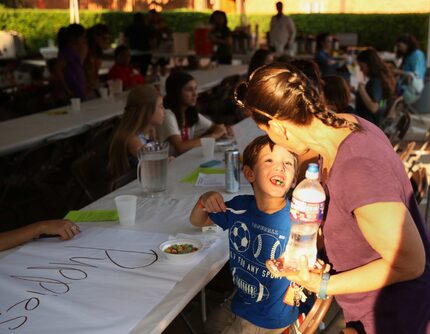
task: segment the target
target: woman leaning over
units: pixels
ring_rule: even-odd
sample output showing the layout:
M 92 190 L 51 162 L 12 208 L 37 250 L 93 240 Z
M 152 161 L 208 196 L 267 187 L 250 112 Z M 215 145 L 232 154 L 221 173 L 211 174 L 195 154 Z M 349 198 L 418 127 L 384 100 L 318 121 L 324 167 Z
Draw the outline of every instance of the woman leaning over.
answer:
M 163 124 L 157 128 L 157 139 L 162 142 L 167 140 L 171 146 L 173 155 L 181 154 L 193 148 L 201 145 L 200 137 L 212 137 L 217 139 L 226 134 L 226 129 L 224 125 L 214 123 L 199 113 L 196 107 L 197 101 L 197 84 L 194 78 L 189 74 L 185 72 L 178 71 L 170 74 L 166 81 L 166 94 L 164 98 L 164 105 L 166 108 L 166 115 Z
M 113 176 L 119 176 L 131 168 L 137 165 L 138 150 L 145 145 L 149 145 L 156 140 L 155 126 L 162 124 L 164 117 L 164 110 L 162 98 L 156 88 L 153 85 L 147 84 L 142 86 L 138 86 L 131 90 L 128 96 L 124 112 L 119 125 L 114 134 L 110 147 L 109 153 L 108 172 Z
M 430 333 L 430 246 L 429 235 L 403 166 L 386 137 L 375 125 L 357 116 L 349 114 L 335 114 L 328 109 L 305 76 L 292 65 L 267 65 L 257 70 L 247 83 L 236 90 L 236 98 L 239 104 L 250 110 L 258 126 L 268 134 L 274 142 L 300 155 L 313 152 L 320 157 L 320 163 L 324 173 L 323 182 L 329 197 L 326 220 L 322 228 L 327 255 L 332 267 L 331 276 L 309 271 L 306 257 L 303 256 L 300 271 L 285 271 L 285 276 L 323 298 L 327 295 L 333 295 L 342 309 L 348 327 L 352 327 L 359 333 L 417 333 Z

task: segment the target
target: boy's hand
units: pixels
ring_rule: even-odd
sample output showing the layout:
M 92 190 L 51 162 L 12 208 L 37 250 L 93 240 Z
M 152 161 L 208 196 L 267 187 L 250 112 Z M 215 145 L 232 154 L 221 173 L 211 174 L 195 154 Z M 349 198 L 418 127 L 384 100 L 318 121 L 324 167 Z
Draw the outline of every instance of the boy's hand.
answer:
M 201 196 L 200 200 L 207 212 L 209 213 L 226 212 L 226 206 L 223 199 L 222 195 L 218 192 L 211 191 L 206 193 Z

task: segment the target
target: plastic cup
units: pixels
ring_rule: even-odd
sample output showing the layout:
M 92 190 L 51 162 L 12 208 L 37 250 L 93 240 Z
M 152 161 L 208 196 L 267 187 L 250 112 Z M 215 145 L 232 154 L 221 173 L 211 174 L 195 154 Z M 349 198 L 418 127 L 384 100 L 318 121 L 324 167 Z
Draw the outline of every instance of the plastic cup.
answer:
M 102 88 L 99 88 L 99 92 L 102 99 L 108 99 L 109 95 L 108 94 L 108 88 L 104 87 L 100 87 Z
M 200 139 L 202 148 L 202 153 L 204 158 L 207 159 L 213 159 L 214 154 L 215 140 L 214 138 L 205 137 Z
M 72 112 L 76 113 L 79 112 L 80 112 L 81 108 L 81 102 L 80 98 L 71 98 L 70 102 L 71 100 Z
M 135 223 L 136 210 L 137 196 L 133 195 L 121 195 L 116 197 L 115 198 L 115 202 L 118 213 L 120 225 L 125 226 L 133 226 Z

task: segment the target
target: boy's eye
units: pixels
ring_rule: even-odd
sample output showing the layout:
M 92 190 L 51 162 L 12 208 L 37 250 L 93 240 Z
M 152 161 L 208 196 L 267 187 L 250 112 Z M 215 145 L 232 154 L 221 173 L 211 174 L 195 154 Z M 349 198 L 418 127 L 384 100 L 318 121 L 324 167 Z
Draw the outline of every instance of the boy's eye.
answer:
M 269 163 L 273 162 L 273 160 L 269 158 L 270 159 L 266 159 L 265 162 L 269 162 Z
M 284 163 L 283 161 L 284 165 L 286 165 L 293 166 L 292 162 L 288 161 L 284 161 Z

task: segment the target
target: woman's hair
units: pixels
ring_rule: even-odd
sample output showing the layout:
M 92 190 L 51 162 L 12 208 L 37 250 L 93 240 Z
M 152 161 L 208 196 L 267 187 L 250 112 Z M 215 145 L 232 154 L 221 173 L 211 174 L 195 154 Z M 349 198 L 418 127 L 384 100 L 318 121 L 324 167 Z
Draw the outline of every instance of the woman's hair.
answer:
M 323 91 L 325 99 L 327 105 L 332 107 L 335 109 L 332 111 L 339 113 L 344 112 L 348 106 L 350 101 L 350 90 L 346 80 L 342 77 L 334 75 L 330 75 L 322 77 L 323 85 Z
M 387 99 L 393 97 L 395 93 L 396 85 L 396 81 L 393 73 L 377 54 L 376 50 L 372 48 L 367 49 L 362 51 L 357 55 L 357 61 L 366 64 L 369 72 L 368 76 L 373 78 L 377 78 L 381 80 L 383 91 L 383 97 Z
M 313 84 L 316 89 L 320 94 L 322 91 L 322 84 L 320 71 L 318 66 L 317 63 L 312 60 L 300 59 L 295 59 L 297 60 L 292 60 L 290 63 L 300 70 Z
M 406 55 L 407 55 L 419 48 L 419 44 L 414 35 L 408 33 L 404 33 L 400 35 L 399 35 L 397 39 L 397 43 L 404 43 L 407 47 Z
M 195 79 L 189 73 L 182 71 L 175 71 L 170 74 L 166 80 L 165 88 L 166 92 L 164 99 L 164 107 L 170 109 L 174 113 L 180 129 L 181 129 L 185 121 L 188 127 L 190 127 L 197 123 L 199 118 L 197 108 L 193 106 L 188 108 L 184 114 L 185 116 L 185 120 L 183 119 L 183 115 L 180 110 L 182 102 L 182 90 L 186 84 Z
M 273 53 L 269 50 L 265 49 L 257 49 L 251 58 L 250 61 L 248 68 L 248 79 L 254 70 L 264 65 L 266 65 L 266 59 Z
M 98 57 L 102 57 L 103 55 L 103 50 L 101 46 L 97 43 L 97 37 L 110 34 L 109 29 L 107 25 L 102 23 L 98 23 L 88 29 L 87 32 L 88 47 L 89 49 L 92 53 L 93 54 Z
M 227 17 L 225 12 L 220 10 L 216 10 L 210 15 L 209 20 L 209 24 L 212 25 L 216 25 L 216 17 L 218 16 L 222 16 L 224 20 L 223 26 L 227 26 L 228 22 Z
M 86 32 L 84 27 L 82 25 L 73 23 L 66 27 L 62 27 L 58 30 L 57 35 L 57 43 L 59 50 L 61 50 L 65 47 L 71 43 L 75 42 L 77 40 L 81 37 L 85 35 Z
M 252 112 L 252 116 L 257 123 L 267 125 L 269 120 L 268 116 L 283 120 L 287 120 L 298 125 L 309 125 L 314 117 L 322 121 L 325 125 L 336 128 L 342 128 L 347 127 L 354 131 L 361 129 L 358 123 L 351 122 L 339 117 L 326 106 L 319 94 L 305 75 L 293 65 L 287 63 L 285 64 L 272 64 L 264 66 L 256 70 L 247 83 L 239 85 L 236 89 L 235 96 L 238 105 L 248 109 Z
M 147 84 L 133 88 L 128 95 L 126 105 L 120 122 L 113 136 L 109 152 L 108 172 L 114 176 L 120 175 L 130 168 L 128 157 L 127 145 L 131 137 L 136 135 L 140 131 L 147 125 L 149 124 L 152 116 L 155 111 L 158 97 L 160 96 L 158 91 L 152 84 Z

